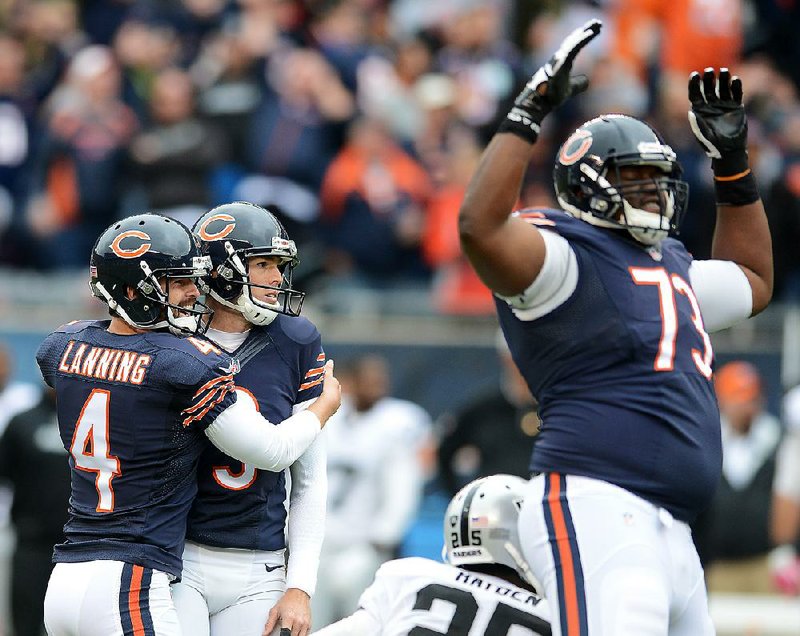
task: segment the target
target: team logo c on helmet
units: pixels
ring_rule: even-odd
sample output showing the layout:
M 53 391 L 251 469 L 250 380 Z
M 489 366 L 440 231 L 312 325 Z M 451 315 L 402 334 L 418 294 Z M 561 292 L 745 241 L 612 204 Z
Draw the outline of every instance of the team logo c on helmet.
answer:
M 110 246 L 111 250 L 118 256 L 125 259 L 131 259 L 139 257 L 146 253 L 152 245 L 149 241 L 151 241 L 151 237 L 147 233 L 136 230 L 127 230 L 118 235 L 112 242 Z M 138 247 L 126 249 L 122 247 L 122 241 L 129 238 L 137 238 L 143 241 Z
M 221 213 L 210 216 L 202 223 L 198 229 L 198 234 L 200 238 L 206 241 L 212 241 L 222 239 L 234 230 L 236 223 L 236 219 L 230 214 Z M 211 224 L 218 221 L 227 223 L 221 229 L 215 232 L 210 232 L 208 229 Z
M 583 129 L 577 129 L 562 145 L 558 160 L 563 165 L 572 165 L 582 158 L 589 150 L 593 142 L 591 131 Z

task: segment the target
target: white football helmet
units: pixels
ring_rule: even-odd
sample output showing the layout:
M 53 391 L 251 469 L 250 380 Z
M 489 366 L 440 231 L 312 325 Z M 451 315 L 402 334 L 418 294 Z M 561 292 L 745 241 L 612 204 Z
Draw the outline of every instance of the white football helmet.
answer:
M 501 474 L 478 479 L 464 486 L 451 500 L 445 513 L 443 528 L 444 536 L 443 560 L 455 566 L 487 564 L 499 564 L 513 569 L 536 590 L 542 589 L 522 555 L 517 526 L 526 480 L 516 476 Z

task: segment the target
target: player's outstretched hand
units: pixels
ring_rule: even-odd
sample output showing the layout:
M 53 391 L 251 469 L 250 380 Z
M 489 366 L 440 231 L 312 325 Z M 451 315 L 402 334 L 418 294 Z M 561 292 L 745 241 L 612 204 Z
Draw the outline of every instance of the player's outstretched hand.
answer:
M 339 382 L 333 374 L 334 364 L 332 358 L 325 363 L 324 372 L 323 389 L 320 395 L 309 408 L 320 420 L 323 428 L 327 421 L 338 409 L 341 403 L 341 387 Z
M 572 96 L 585 90 L 588 86 L 588 78 L 583 75 L 569 75 L 578 52 L 600 33 L 602 22 L 598 20 L 590 20 L 583 26 L 572 31 L 564 40 L 548 62 L 535 73 L 515 100 L 514 106 L 499 127 L 499 132 L 511 132 L 533 143 L 537 139 L 540 129 L 540 125 L 545 116 Z
M 743 103 L 742 81 L 736 76 L 732 76 L 727 68 L 721 68 L 717 79 L 714 68 L 706 68 L 702 76 L 696 71 L 690 75 L 688 87 L 688 96 L 692 106 L 688 113 L 690 127 L 706 154 L 711 158 L 715 175 L 719 178 L 737 175 L 748 168 L 746 147 L 747 135 L 747 120 Z
M 296 588 L 289 588 L 270 611 L 262 636 L 271 636 L 276 632 L 281 636 L 306 636 L 310 633 L 311 625 L 311 617 L 310 598 L 305 592 Z

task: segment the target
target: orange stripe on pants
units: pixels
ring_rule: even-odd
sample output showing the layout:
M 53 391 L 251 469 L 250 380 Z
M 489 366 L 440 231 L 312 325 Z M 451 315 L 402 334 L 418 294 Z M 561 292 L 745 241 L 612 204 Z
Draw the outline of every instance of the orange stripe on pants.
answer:
M 550 491 L 547 499 L 554 525 L 556 543 L 562 572 L 564 588 L 564 605 L 567 616 L 567 633 L 562 636 L 580 635 L 580 618 L 578 606 L 577 591 L 573 558 L 560 498 L 560 476 L 552 472 L 549 476 L 550 482 Z
M 140 599 L 141 583 L 143 575 L 143 567 L 138 565 L 134 565 L 132 571 L 132 575 L 130 588 L 128 596 L 128 600 L 132 624 L 134 632 L 134 636 L 144 636 L 145 632 L 141 614 L 140 603 Z

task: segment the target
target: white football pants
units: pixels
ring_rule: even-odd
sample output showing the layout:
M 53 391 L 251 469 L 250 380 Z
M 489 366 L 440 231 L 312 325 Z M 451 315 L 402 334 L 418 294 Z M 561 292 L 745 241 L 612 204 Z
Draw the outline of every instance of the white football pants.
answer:
M 552 612 L 553 636 L 709 636 L 715 633 L 709 614 L 703 573 L 688 525 L 675 519 L 665 510 L 657 507 L 623 489 L 599 480 L 549 473 L 534 477 L 528 484 L 519 522 L 520 538 L 524 555 L 534 574 L 542 584 Z
M 274 551 L 256 551 L 206 546 L 187 541 L 184 548 L 182 580 L 171 587 L 183 634 L 187 636 L 261 636 L 270 611 L 286 591 L 284 550 Z M 277 636 L 279 625 L 273 633 Z
M 57 563 L 50 577 L 44 603 L 44 622 L 49 636 L 180 636 L 181 632 L 169 588 L 169 576 L 163 572 L 117 561 L 100 560 L 78 563 Z

